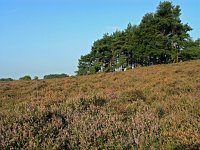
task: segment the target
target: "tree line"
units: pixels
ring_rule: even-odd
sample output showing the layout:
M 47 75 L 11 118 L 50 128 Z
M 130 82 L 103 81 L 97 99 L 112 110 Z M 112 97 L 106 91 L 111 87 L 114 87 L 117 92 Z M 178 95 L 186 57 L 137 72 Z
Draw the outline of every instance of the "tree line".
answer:
M 62 78 L 69 77 L 69 75 L 63 73 L 61 74 L 52 74 L 46 75 L 42 78 L 45 79 L 51 79 Z M 20 78 L 19 79 L 19 80 L 23 80 L 27 81 L 32 80 L 38 80 L 39 78 L 40 77 L 36 76 L 32 79 L 30 75 L 26 75 Z M 0 81 L 4 82 L 9 81 L 14 81 L 14 79 L 10 78 L 1 78 Z
M 135 25 L 129 24 L 125 30 L 121 31 L 116 31 L 111 34 L 104 34 L 102 38 L 94 42 L 91 49 L 90 53 L 85 55 L 81 56 L 79 60 L 77 75 L 83 75 L 94 74 L 98 72 L 109 72 L 121 70 L 128 69 L 140 66 L 146 66 L 158 64 L 165 64 L 182 61 L 192 60 L 196 59 L 200 59 L 200 38 L 195 41 L 191 38 L 188 32 L 193 29 L 187 24 L 182 23 L 180 17 L 181 13 L 181 9 L 179 5 L 176 6 L 171 3 L 173 2 L 164 1 L 166 2 L 160 2 L 155 13 L 148 13 L 144 15 L 139 25 Z

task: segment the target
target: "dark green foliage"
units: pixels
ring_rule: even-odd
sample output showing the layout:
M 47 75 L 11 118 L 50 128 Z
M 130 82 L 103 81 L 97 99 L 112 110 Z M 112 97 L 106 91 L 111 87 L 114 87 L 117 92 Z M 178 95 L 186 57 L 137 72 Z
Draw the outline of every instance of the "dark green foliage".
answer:
M 160 106 L 159 106 L 156 111 L 157 111 L 158 117 L 161 118 L 163 117 L 165 113 L 164 109 Z
M 34 80 L 38 80 L 39 79 L 37 75 L 36 77 L 35 75 Z
M 190 42 L 186 48 L 181 52 L 181 58 L 185 61 L 189 60 L 193 60 L 200 59 L 200 39 L 197 39 L 195 42 L 191 41 Z
M 77 75 L 84 75 L 93 74 L 99 72 L 104 72 L 121 71 L 139 66 L 147 66 L 157 64 L 164 64 L 176 62 L 183 60 L 200 59 L 200 40 L 192 41 L 188 32 L 193 29 L 187 24 L 183 24 L 180 18 L 181 10 L 179 5 L 175 6 L 171 2 L 165 1 L 159 4 L 155 13 L 149 13 L 145 14 L 138 26 L 129 24 L 125 30 L 121 31 L 117 31 L 110 35 L 106 34 L 100 39 L 94 42 L 90 53 L 80 58 L 78 68 Z
M 25 76 L 20 78 L 19 80 L 31 80 L 31 77 L 29 75 L 25 75 Z
M 49 74 L 51 75 L 46 75 L 45 74 L 44 79 L 49 79 L 62 78 L 69 77 L 69 75 L 65 74 Z
M 106 104 L 106 100 L 100 97 L 94 96 L 91 100 L 92 104 L 95 106 L 104 106 Z
M 1 78 L 0 81 L 13 81 L 13 79 L 11 78 Z

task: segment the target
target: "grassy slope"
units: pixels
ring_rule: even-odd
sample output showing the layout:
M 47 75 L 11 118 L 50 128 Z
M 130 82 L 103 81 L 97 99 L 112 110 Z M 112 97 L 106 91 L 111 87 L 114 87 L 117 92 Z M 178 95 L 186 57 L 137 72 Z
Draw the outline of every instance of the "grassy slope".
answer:
M 113 149 L 147 149 L 151 148 L 164 149 L 178 149 L 183 148 L 198 149 L 200 146 L 200 67 L 200 61 L 195 61 L 166 65 L 160 65 L 134 69 L 125 72 L 107 73 L 101 73 L 96 75 L 49 80 L 27 81 L 1 82 L 0 87 L 0 149 L 11 147 L 18 148 L 68 149 L 79 148 L 83 149 L 100 147 L 102 149 L 108 148 Z

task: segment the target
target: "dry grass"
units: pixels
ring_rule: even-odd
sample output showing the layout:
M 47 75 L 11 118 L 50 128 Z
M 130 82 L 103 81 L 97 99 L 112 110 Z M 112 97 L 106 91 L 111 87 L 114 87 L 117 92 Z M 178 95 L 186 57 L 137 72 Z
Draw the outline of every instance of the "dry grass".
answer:
M 50 80 L 26 81 L 0 82 L 0 149 L 99 149 L 200 149 L 200 61 L 195 61 L 166 65 L 161 65 L 135 69 L 124 72 L 112 73 L 101 73 L 96 75 Z

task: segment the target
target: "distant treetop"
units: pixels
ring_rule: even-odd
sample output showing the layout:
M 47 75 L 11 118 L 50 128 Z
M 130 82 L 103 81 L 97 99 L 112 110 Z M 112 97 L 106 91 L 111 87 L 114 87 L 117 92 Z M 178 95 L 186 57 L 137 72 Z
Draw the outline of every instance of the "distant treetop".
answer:
M 49 79 L 62 78 L 69 77 L 69 75 L 62 73 L 64 74 L 54 74 L 46 75 L 45 74 L 44 79 Z
M 13 81 L 13 79 L 11 78 L 1 78 L 0 81 Z
M 25 76 L 20 78 L 19 80 L 28 80 L 26 81 L 31 80 L 31 77 L 29 75 L 25 75 Z

